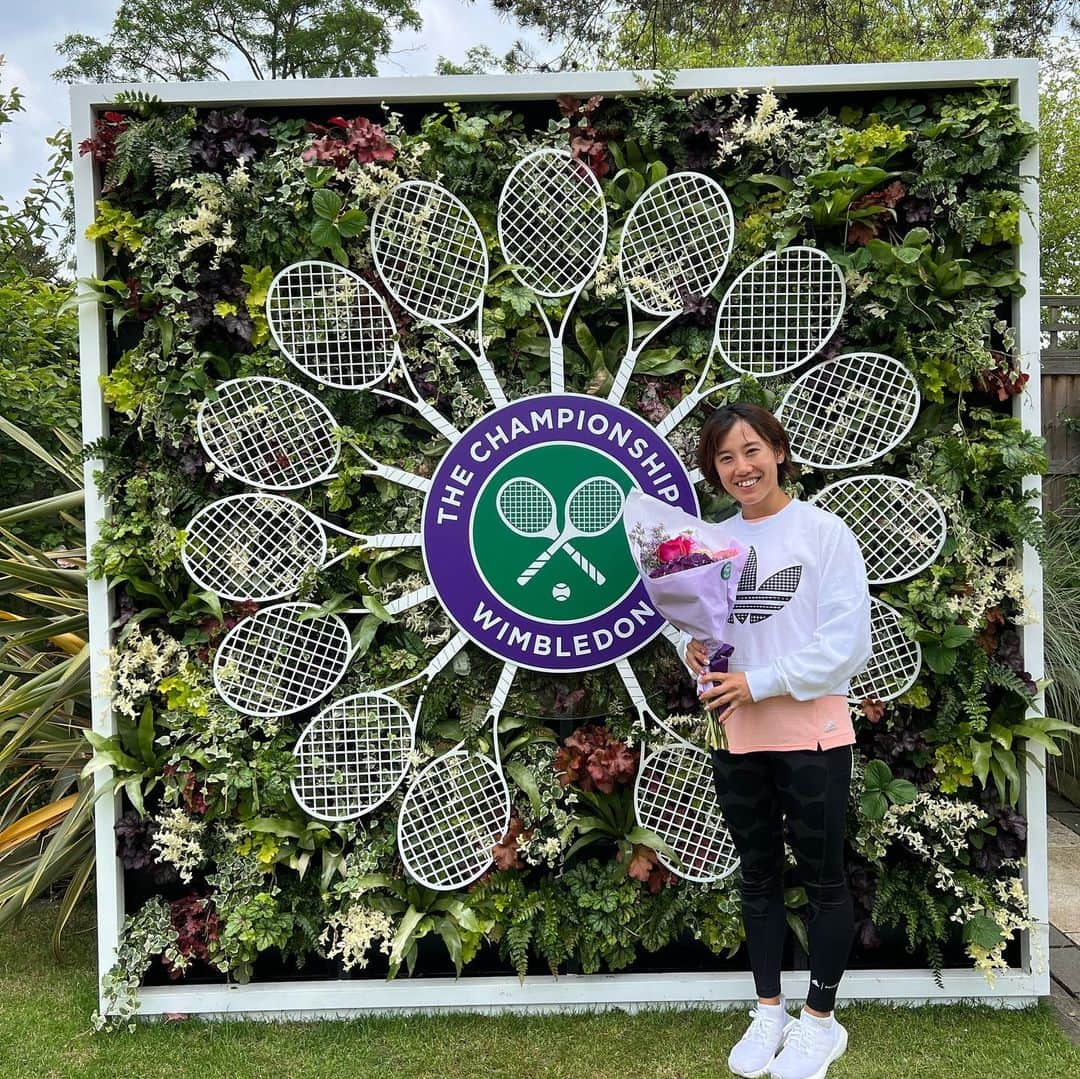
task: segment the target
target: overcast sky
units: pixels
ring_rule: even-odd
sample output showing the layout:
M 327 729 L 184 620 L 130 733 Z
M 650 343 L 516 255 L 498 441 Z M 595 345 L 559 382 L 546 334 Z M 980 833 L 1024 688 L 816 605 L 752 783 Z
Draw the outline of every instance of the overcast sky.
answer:
M 107 34 L 121 0 L 46 0 L 42 4 L 24 0 L 0 0 L 0 52 L 7 58 L 0 80 L 4 90 L 16 86 L 23 93 L 25 111 L 18 114 L 12 123 L 0 129 L 0 197 L 11 207 L 22 198 L 35 174 L 45 169 L 48 155 L 44 140 L 61 126 L 69 126 L 67 88 L 49 77 L 64 61 L 55 53 L 55 44 L 68 33 L 79 32 L 101 38 Z M 417 7 L 424 21 L 421 33 L 398 34 L 392 54 L 381 62 L 380 73 L 388 76 L 432 73 L 439 55 L 462 61 L 469 46 L 486 43 L 500 56 L 521 33 L 516 27 L 500 18 L 485 0 L 469 4 L 459 0 L 418 0 Z

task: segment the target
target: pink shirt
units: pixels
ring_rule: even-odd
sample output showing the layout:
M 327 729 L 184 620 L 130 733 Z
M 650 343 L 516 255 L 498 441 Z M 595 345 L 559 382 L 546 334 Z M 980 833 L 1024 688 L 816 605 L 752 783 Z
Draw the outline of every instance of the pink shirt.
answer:
M 803 702 L 782 694 L 738 707 L 725 723 L 729 751 L 736 754 L 765 751 L 829 749 L 855 743 L 855 735 L 847 698 L 840 695 L 828 695 Z

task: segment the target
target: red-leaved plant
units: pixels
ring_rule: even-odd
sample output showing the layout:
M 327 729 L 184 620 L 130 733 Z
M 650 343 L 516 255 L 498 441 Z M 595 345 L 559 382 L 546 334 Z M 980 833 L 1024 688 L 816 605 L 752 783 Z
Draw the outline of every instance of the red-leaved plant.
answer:
M 565 787 L 573 783 L 586 793 L 597 790 L 606 794 L 614 793 L 616 786 L 630 784 L 636 775 L 640 752 L 631 749 L 626 743 L 612 738 L 604 726 L 589 724 L 579 728 L 570 735 L 556 753 L 554 764 L 560 784 Z
M 354 161 L 360 164 L 392 161 L 397 150 L 389 143 L 381 126 L 373 123 L 366 117 L 361 116 L 348 120 L 338 116 L 330 118 L 327 126 L 309 122 L 306 129 L 311 133 L 324 135 L 301 154 L 303 162 L 330 165 L 343 172 Z
M 181 898 L 170 902 L 171 920 L 173 928 L 177 934 L 176 949 L 186 960 L 209 962 L 209 946 L 218 940 L 220 929 L 219 918 L 211 902 L 195 893 L 191 893 Z M 184 971 L 175 966 L 167 957 L 163 957 L 163 965 L 172 980 L 177 980 L 183 976 Z

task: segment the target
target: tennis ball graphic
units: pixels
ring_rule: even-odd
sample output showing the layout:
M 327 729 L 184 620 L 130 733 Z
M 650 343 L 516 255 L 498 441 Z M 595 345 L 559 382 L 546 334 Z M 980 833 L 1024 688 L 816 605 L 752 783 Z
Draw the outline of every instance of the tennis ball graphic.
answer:
M 561 602 L 570 598 L 571 594 L 571 589 L 566 583 L 560 582 L 553 586 L 551 594 L 554 599 Z

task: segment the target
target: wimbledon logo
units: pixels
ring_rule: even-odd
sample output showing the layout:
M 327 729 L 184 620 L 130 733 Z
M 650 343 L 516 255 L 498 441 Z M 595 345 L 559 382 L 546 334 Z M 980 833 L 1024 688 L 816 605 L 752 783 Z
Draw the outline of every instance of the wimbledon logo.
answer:
M 480 646 L 503 659 L 531 669 L 550 672 L 587 670 L 609 664 L 635 652 L 660 631 L 665 622 L 652 608 L 637 575 L 620 518 L 626 493 L 635 488 L 697 514 L 696 495 L 685 468 L 668 445 L 643 419 L 621 407 L 585 394 L 547 394 L 513 402 L 477 420 L 447 452 L 432 479 L 423 514 L 423 552 L 429 577 L 448 615 Z

